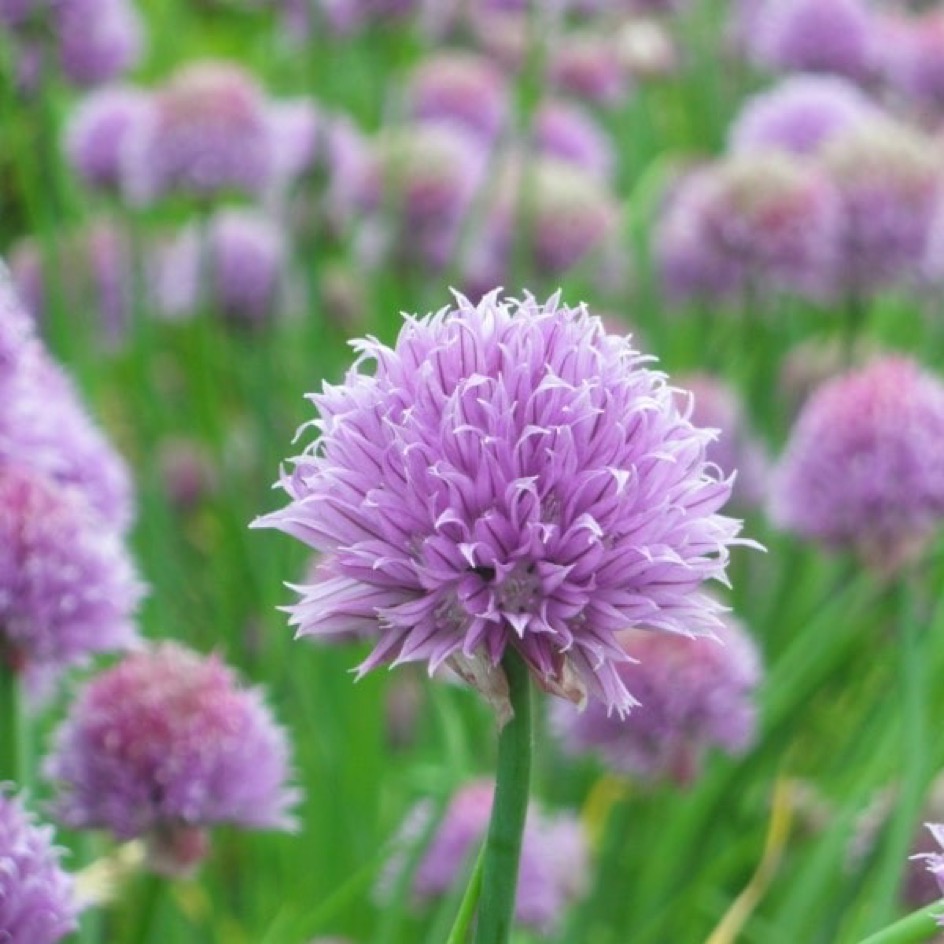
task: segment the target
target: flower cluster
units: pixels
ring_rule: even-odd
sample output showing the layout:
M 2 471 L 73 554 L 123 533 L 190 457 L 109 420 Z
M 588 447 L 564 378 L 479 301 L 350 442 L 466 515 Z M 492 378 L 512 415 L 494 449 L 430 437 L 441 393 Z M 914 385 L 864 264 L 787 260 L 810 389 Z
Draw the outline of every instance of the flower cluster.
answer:
M 944 383 L 904 356 L 886 356 L 823 384 L 809 399 L 800 414 L 774 474 L 771 501 L 771 515 L 781 526 L 832 547 L 852 547 L 882 569 L 893 569 L 911 556 L 944 517 Z
M 314 423 L 320 434 L 280 482 L 292 502 L 255 523 L 287 532 L 323 554 L 317 580 L 299 588 L 303 598 L 291 611 L 301 636 L 366 631 L 377 641 L 360 672 L 388 663 L 428 662 L 431 670 L 446 664 L 504 706 L 504 675 L 499 666 L 508 648 L 516 649 L 545 688 L 579 702 L 590 693 L 621 714 L 633 704 L 616 666 L 627 659 L 616 634 L 634 625 L 697 636 L 719 627 L 719 605 L 701 591 L 705 580 L 721 579 L 739 524 L 717 513 L 730 494 L 730 483 L 717 478 L 704 453 L 712 434 L 695 429 L 678 409 L 671 389 L 624 338 L 609 335 L 584 309 L 490 295 L 475 307 L 460 296 L 455 308 L 406 322 L 393 349 L 371 339 L 355 344 L 361 356 L 343 383 L 312 397 L 321 417 Z
M 233 672 L 216 657 L 204 658 L 170 641 L 133 654 L 91 680 L 79 694 L 69 715 L 55 733 L 53 749 L 46 761 L 45 772 L 58 791 L 54 811 L 70 828 L 104 828 L 120 838 L 146 837 L 151 847 L 151 866 L 160 871 L 172 872 L 192 867 L 205 851 L 204 827 L 229 822 L 248 828 L 291 829 L 293 822 L 288 810 L 298 799 L 297 791 L 287 786 L 289 754 L 285 733 L 274 721 L 259 690 L 241 688 Z
M 305 172 L 314 161 L 320 131 L 317 111 L 308 99 L 281 101 L 269 99 L 250 73 L 224 60 L 199 60 L 183 66 L 162 85 L 151 91 L 128 86 L 105 87 L 91 94 L 71 115 L 65 138 L 65 154 L 82 179 L 92 187 L 117 191 L 130 202 L 143 206 L 177 193 L 204 201 L 229 192 L 260 198 Z
M 729 616 L 715 639 L 689 638 L 638 630 L 628 631 L 620 641 L 632 661 L 620 664 L 620 675 L 639 703 L 624 720 L 610 716 L 595 703 L 581 713 L 561 701 L 553 704 L 553 726 L 570 754 L 598 753 L 611 768 L 652 782 L 668 779 L 684 785 L 696 778 L 705 749 L 715 746 L 734 756 L 748 750 L 756 735 L 756 708 L 753 697 L 762 675 L 756 646 L 744 628 Z
M 28 89 L 35 89 L 45 77 L 44 70 L 54 62 L 68 81 L 78 86 L 90 86 L 109 81 L 127 72 L 138 62 L 144 47 L 143 23 L 133 3 L 127 0 L 6 0 L 0 6 L 0 26 L 8 32 L 20 83 Z
M 0 441 L 0 640 L 0 662 L 36 680 L 70 664 L 84 661 L 89 653 L 130 646 L 137 636 L 132 618 L 142 591 L 123 541 L 133 513 L 127 468 L 85 412 L 71 383 L 34 337 L 4 269 L 0 273 Z
M 37 824 L 32 816 L 25 810 L 21 801 L 0 789 L 0 909 L 0 938 L 11 944 L 55 944 L 77 927 L 77 910 L 72 879 L 59 864 L 60 852 L 53 844 L 51 828 Z

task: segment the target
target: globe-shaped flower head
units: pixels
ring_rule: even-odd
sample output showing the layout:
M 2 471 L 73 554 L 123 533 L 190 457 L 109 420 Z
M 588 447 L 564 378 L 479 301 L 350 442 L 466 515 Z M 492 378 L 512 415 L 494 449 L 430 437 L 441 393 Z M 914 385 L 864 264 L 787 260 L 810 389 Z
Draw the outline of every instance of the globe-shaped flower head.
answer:
M 771 514 L 777 522 L 791 531 L 833 547 L 849 546 L 886 571 L 906 561 L 944 517 L 944 383 L 902 356 L 887 356 L 830 381 L 812 395 L 801 412 L 774 475 Z
M 77 911 L 71 879 L 59 864 L 59 851 L 53 846 L 51 828 L 38 825 L 24 809 L 20 801 L 0 790 L 0 939 L 9 944 L 54 944 L 75 929 Z
M 865 81 L 876 67 L 878 40 L 874 17 L 869 5 L 861 0 L 767 0 L 758 4 L 746 40 L 752 58 L 760 65 L 778 71 L 823 72 L 843 75 L 856 81 Z
M 755 645 L 743 627 L 729 617 L 717 639 L 689 638 L 631 630 L 621 640 L 627 654 L 634 660 L 620 665 L 621 676 L 640 702 L 625 719 L 609 716 L 595 703 L 582 713 L 559 701 L 553 707 L 552 721 L 568 753 L 597 753 L 611 767 L 653 783 L 667 778 L 681 784 L 690 783 L 698 773 L 705 750 L 715 746 L 734 756 L 743 753 L 755 739 L 757 713 L 753 696 L 761 677 L 761 665 Z
M 91 653 L 130 647 L 137 639 L 132 615 L 143 591 L 126 552 L 114 530 L 104 526 L 78 487 L 63 486 L 31 466 L 0 459 L 0 659 L 31 674 L 83 661 Z
M 291 616 L 301 635 L 323 635 L 363 629 L 378 641 L 359 671 L 390 663 L 427 661 L 431 671 L 446 663 L 505 708 L 505 677 L 498 665 L 509 648 L 517 651 L 546 689 L 580 702 L 589 692 L 620 713 L 633 703 L 615 667 L 626 658 L 615 634 L 633 625 L 691 634 L 711 633 L 718 625 L 718 606 L 700 590 L 707 579 L 721 579 L 739 524 L 717 513 L 731 491 L 704 457 L 711 434 L 698 430 L 680 413 L 664 375 L 650 369 L 626 338 L 606 335 L 600 320 L 553 297 L 547 302 L 505 300 L 492 293 L 476 307 L 460 296 L 455 308 L 407 321 L 392 349 L 373 339 L 354 343 L 361 355 L 343 384 L 314 395 L 320 434 L 281 481 L 292 502 L 256 523 L 289 532 L 324 555 L 319 580 L 304 586 Z
M 297 792 L 288 787 L 288 747 L 284 731 L 275 723 L 258 690 L 241 688 L 231 670 L 215 657 L 204 658 L 174 643 L 167 643 L 136 653 L 91 680 L 79 695 L 70 714 L 57 731 L 53 750 L 46 763 L 46 775 L 57 784 L 59 793 L 54 810 L 72 828 L 104 828 L 122 839 L 145 837 L 150 845 L 150 865 L 161 872 L 184 872 L 205 852 L 204 826 L 227 822 L 246 828 L 289 828 L 294 824 L 287 810 L 297 799 Z
M 880 108 L 854 83 L 838 76 L 801 74 L 788 76 L 775 86 L 757 93 L 747 99 L 731 126 L 728 136 L 730 150 L 735 153 L 769 150 L 784 150 L 797 154 L 814 154 L 836 135 L 877 119 L 881 114 Z
M 125 184 L 130 198 L 144 205 L 174 191 L 206 199 L 228 190 L 258 196 L 267 185 L 275 168 L 272 132 L 266 110 L 266 99 L 250 74 L 227 62 L 200 61 L 181 68 L 155 96 L 146 121 L 142 120 L 134 129 L 124 150 Z
M 120 186 L 122 169 L 121 153 L 130 130 L 147 115 L 151 100 L 148 93 L 130 86 L 116 85 L 104 87 L 90 94 L 78 104 L 69 117 L 65 135 L 64 146 L 67 161 L 85 183 L 92 188 L 115 190 Z

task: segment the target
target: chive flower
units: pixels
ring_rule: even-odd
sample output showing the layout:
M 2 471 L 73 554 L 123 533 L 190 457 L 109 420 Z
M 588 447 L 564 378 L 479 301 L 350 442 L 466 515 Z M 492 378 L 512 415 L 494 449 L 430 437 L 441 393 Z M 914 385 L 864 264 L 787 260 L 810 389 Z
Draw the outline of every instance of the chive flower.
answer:
M 358 673 L 384 665 L 423 661 L 431 672 L 445 664 L 487 695 L 502 712 L 508 708 L 506 681 L 500 662 L 508 649 L 515 649 L 544 689 L 581 703 L 589 693 L 620 714 L 634 703 L 616 667 L 627 659 L 616 634 L 632 625 L 691 635 L 710 634 L 720 625 L 719 604 L 702 591 L 705 581 L 722 579 L 740 524 L 718 513 L 732 489 L 705 456 L 712 434 L 695 428 L 677 407 L 671 386 L 624 337 L 613 336 L 582 306 L 504 298 L 494 291 L 475 306 L 459 295 L 454 306 L 405 322 L 393 348 L 371 338 L 353 343 L 359 357 L 343 382 L 310 397 L 321 416 L 310 425 L 319 433 L 280 480 L 290 504 L 254 522 L 287 532 L 324 556 L 318 575 L 299 588 L 301 600 L 289 611 L 301 637 L 364 631 L 376 643 Z
M 55 944 L 77 927 L 77 908 L 73 880 L 60 865 L 61 850 L 54 846 L 51 827 L 39 824 L 25 809 L 20 799 L 11 795 L 7 789 L 0 789 L 0 939 L 9 944 Z
M 596 754 L 613 769 L 651 783 L 668 780 L 686 786 L 698 776 L 705 751 L 714 746 L 733 756 L 743 754 L 756 739 L 757 711 L 754 695 L 761 678 L 761 665 L 756 645 L 742 625 L 729 616 L 713 640 L 631 630 L 622 636 L 622 644 L 631 661 L 620 664 L 620 676 L 639 702 L 625 719 L 609 715 L 596 703 L 581 712 L 560 700 L 552 706 L 552 725 L 566 751 L 571 755 Z
M 773 475 L 770 512 L 775 522 L 786 529 L 833 548 L 850 547 L 881 570 L 892 571 L 909 560 L 944 519 L 944 454 L 940 451 L 944 438 L 944 382 L 908 358 L 900 355 L 887 355 L 824 383 L 805 403 Z
M 150 846 L 150 865 L 157 871 L 172 874 L 189 872 L 206 851 L 205 828 L 223 822 L 254 829 L 291 829 L 294 823 L 289 811 L 298 798 L 298 791 L 286 785 L 289 774 L 289 749 L 285 732 L 276 724 L 260 690 L 243 688 L 234 674 L 217 656 L 204 657 L 171 641 L 128 655 L 123 661 L 92 678 L 80 692 L 71 711 L 56 732 L 44 772 L 58 790 L 53 809 L 60 820 L 74 829 L 106 829 L 120 839 L 145 838 Z

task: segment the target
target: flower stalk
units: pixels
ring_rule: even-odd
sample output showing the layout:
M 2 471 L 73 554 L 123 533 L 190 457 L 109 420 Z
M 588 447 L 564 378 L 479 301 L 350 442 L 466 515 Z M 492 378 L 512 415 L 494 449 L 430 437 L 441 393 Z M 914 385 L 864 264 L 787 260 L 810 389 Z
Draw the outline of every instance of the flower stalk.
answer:
M 0 783 L 7 781 L 18 782 L 18 769 L 20 727 L 18 717 L 18 709 L 17 674 L 0 659 Z
M 940 930 L 940 926 L 935 921 L 944 910 L 944 900 L 939 900 L 912 913 L 861 941 L 860 944 L 916 944 L 932 940 Z
M 532 741 L 529 671 L 522 658 L 515 650 L 509 647 L 502 663 L 507 678 L 513 715 L 503 728 L 499 739 L 496 787 L 484 856 L 481 898 L 475 944 L 505 944 L 509 939 L 515 903 L 522 838 L 528 805 Z

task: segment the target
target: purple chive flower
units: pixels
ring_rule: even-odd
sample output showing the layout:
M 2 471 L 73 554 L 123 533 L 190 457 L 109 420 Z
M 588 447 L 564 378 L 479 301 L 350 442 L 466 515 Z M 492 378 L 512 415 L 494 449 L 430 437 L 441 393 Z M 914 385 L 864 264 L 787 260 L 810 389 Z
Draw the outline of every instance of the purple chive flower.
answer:
M 226 209 L 215 212 L 203 228 L 194 225 L 184 229 L 177 240 L 164 248 L 155 266 L 154 287 L 156 308 L 166 317 L 177 319 L 194 313 L 204 306 L 214 310 L 231 323 L 249 326 L 262 324 L 271 319 L 278 311 L 286 273 L 287 249 L 281 229 L 263 213 L 249 209 Z M 205 258 L 208 285 L 201 285 L 203 273 Z
M 624 720 L 610 715 L 598 704 L 590 704 L 583 713 L 559 701 L 552 706 L 552 725 L 570 754 L 597 753 L 610 767 L 652 783 L 669 779 L 681 785 L 690 784 L 698 775 L 705 750 L 714 746 L 735 757 L 747 751 L 755 739 L 757 715 L 754 696 L 762 674 L 757 648 L 741 623 L 728 616 L 716 639 L 697 638 L 655 633 L 640 629 L 628 631 L 620 640 L 625 652 L 633 661 L 621 663 L 618 670 L 624 683 L 639 703 Z
M 54 481 L 57 485 L 74 487 L 81 491 L 108 530 L 125 531 L 133 521 L 134 505 L 130 475 L 126 464 L 84 410 L 76 390 L 63 370 L 50 359 L 37 341 L 27 344 L 14 364 L 0 371 L 0 401 L 5 405 L 0 414 L 0 463 L 9 462 L 28 467 Z
M 474 282 L 495 284 L 502 282 L 509 261 L 518 250 L 518 242 L 524 240 L 531 265 L 536 273 L 552 277 L 561 275 L 606 248 L 619 223 L 619 205 L 606 184 L 593 174 L 571 163 L 548 157 L 539 157 L 526 164 L 519 159 L 512 159 L 500 180 L 478 252 L 469 265 Z
M 837 76 L 796 75 L 785 78 L 778 84 L 747 99 L 731 127 L 728 138 L 730 150 L 734 153 L 779 149 L 801 155 L 814 154 L 827 142 L 836 136 L 875 120 L 881 116 L 881 110 L 860 88 L 847 80 Z
M 31 467 L 0 459 L 0 651 L 10 665 L 33 674 L 83 662 L 92 653 L 128 648 L 137 639 L 133 616 L 143 590 L 119 538 L 112 530 L 104 528 L 79 491 L 61 486 Z
M 643 80 L 667 76 L 676 71 L 679 65 L 680 58 L 675 39 L 663 23 L 652 19 L 630 18 L 620 27 L 616 37 L 618 58 L 623 68 L 630 78 Z
M 324 118 L 315 103 L 306 97 L 269 103 L 267 114 L 273 151 L 273 175 L 275 188 L 284 187 L 311 170 L 316 161 L 324 132 Z
M 0 393 L 4 397 L 5 408 L 0 419 L 0 459 L 24 462 L 61 484 L 78 487 L 107 525 L 118 530 L 127 529 L 133 517 L 133 500 L 129 472 L 124 462 L 86 413 L 70 380 L 44 353 L 34 346 L 26 352 L 16 369 L 0 379 Z
M 41 325 L 49 321 L 54 304 L 76 307 L 80 318 L 94 317 L 98 321 L 92 333 L 98 336 L 106 348 L 118 347 L 125 338 L 131 319 L 133 300 L 133 269 L 126 238 L 110 220 L 99 220 L 84 230 L 68 235 L 63 239 L 53 266 L 50 260 L 44 260 L 42 248 L 33 239 L 27 239 L 14 246 L 10 256 L 10 267 L 18 290 L 32 316 Z
M 59 0 L 55 7 L 55 25 L 60 63 L 65 76 L 76 85 L 89 86 L 107 82 L 129 71 L 138 61 L 143 51 L 144 41 L 143 25 L 136 8 L 127 0 Z
M 532 808 L 528 813 L 523 838 L 514 918 L 518 924 L 548 934 L 558 925 L 568 905 L 582 895 L 586 888 L 589 869 L 589 855 L 586 841 L 578 821 L 568 813 L 549 815 Z M 467 784 L 454 795 L 435 834 L 418 866 L 413 883 L 413 896 L 418 903 L 426 903 L 446 895 L 461 878 L 464 867 L 470 865 L 487 832 L 495 784 L 491 781 L 481 780 Z M 409 838 L 424 830 L 431 811 L 427 805 L 420 805 L 409 815 L 404 831 Z M 400 865 L 394 861 L 392 872 Z
M 677 378 L 680 406 L 684 407 L 688 395 L 691 401 L 691 420 L 697 427 L 717 429 L 718 437 L 707 449 L 707 458 L 718 465 L 724 475 L 736 474 L 731 500 L 744 508 L 760 504 L 766 494 L 769 463 L 764 448 L 750 430 L 743 403 L 735 390 L 722 379 L 708 374 L 694 374 Z
M 944 382 L 903 356 L 886 356 L 825 383 L 806 401 L 773 476 L 770 513 L 776 524 L 829 547 L 852 547 L 869 563 L 889 572 L 912 558 L 944 516 Z
M 379 140 L 377 153 L 382 193 L 380 207 L 390 211 L 395 252 L 409 259 L 419 258 L 436 268 L 444 267 L 454 256 L 462 225 L 483 182 L 487 163 L 487 152 L 483 143 L 457 124 L 431 122 L 395 130 Z
M 835 273 L 840 217 L 838 201 L 830 181 L 814 166 L 783 152 L 760 152 L 731 157 L 723 162 L 698 170 L 681 180 L 655 230 L 655 253 L 667 292 L 676 297 L 715 297 L 743 293 L 760 286 L 812 297 L 828 296 Z
M 317 0 L 321 16 L 332 31 L 342 34 L 349 34 L 365 28 L 370 25 L 397 21 L 410 16 L 416 12 L 419 5 L 419 0 Z
M 327 212 L 333 223 L 342 228 L 361 219 L 363 215 L 376 210 L 381 198 L 382 186 L 377 154 L 365 135 L 346 115 L 338 114 L 330 117 L 326 124 L 324 162 L 328 180 L 325 201 Z
M 489 145 L 497 138 L 505 123 L 508 110 L 508 88 L 504 75 L 490 59 L 469 53 L 451 51 L 441 53 L 425 60 L 415 69 L 410 79 L 407 91 L 406 112 L 414 121 L 455 122 Z
M 850 295 L 864 295 L 892 285 L 918 280 L 936 210 L 941 200 L 940 152 L 931 139 L 904 125 L 887 120 L 875 122 L 832 139 L 822 152 L 822 161 L 833 182 L 841 202 L 839 278 L 841 287 Z
M 856 81 L 863 81 L 871 76 L 877 64 L 878 41 L 875 16 L 865 0 L 764 0 L 751 21 L 751 28 L 745 37 L 751 57 L 760 65 L 775 71 L 823 72 L 842 75 Z
M 615 154 L 613 144 L 608 135 L 590 113 L 578 105 L 562 100 L 548 100 L 540 106 L 534 118 L 533 136 L 536 150 L 542 155 L 575 165 L 606 182 L 612 178 L 615 164 Z
M 0 938 L 11 944 L 55 944 L 76 928 L 78 910 L 72 878 L 60 866 L 61 850 L 54 846 L 52 828 L 37 823 L 34 817 L 25 810 L 21 801 L 0 788 L 0 923 Z
M 205 828 L 222 822 L 253 829 L 291 829 L 295 825 L 288 809 L 298 801 L 298 791 L 285 785 L 289 774 L 289 748 L 284 730 L 275 723 L 259 689 L 242 688 L 233 672 L 216 656 L 204 657 L 170 641 L 130 655 L 86 684 L 56 733 L 44 772 L 58 790 L 53 807 L 58 818 L 73 829 L 106 829 L 120 839 L 143 837 L 150 843 L 152 868 L 173 874 L 190 870 L 206 850 Z
M 938 115 L 944 108 L 944 10 L 932 9 L 922 14 L 908 17 L 900 16 L 885 22 L 889 39 L 883 50 L 883 72 L 890 86 L 920 107 Z
M 710 633 L 719 623 L 719 606 L 700 589 L 706 580 L 721 579 L 740 524 L 717 513 L 731 491 L 704 459 L 709 434 L 694 428 L 678 410 L 663 374 L 651 370 L 625 338 L 609 336 L 585 308 L 562 307 L 557 296 L 544 303 L 503 299 L 493 292 L 476 307 L 460 296 L 454 308 L 406 322 L 393 349 L 371 339 L 355 343 L 360 356 L 343 384 L 313 396 L 320 434 L 280 482 L 292 503 L 255 523 L 289 533 L 326 556 L 319 580 L 302 586 L 291 616 L 301 635 L 329 635 L 364 628 L 378 641 L 359 673 L 388 663 L 428 662 L 431 672 L 446 664 L 489 696 L 501 710 L 508 707 L 500 661 L 508 647 L 516 649 L 545 688 L 579 702 L 590 692 L 621 714 L 633 704 L 616 668 L 625 658 L 615 634 L 633 624 L 689 634 Z
M 121 184 L 122 168 L 122 149 L 130 131 L 146 115 L 152 97 L 142 90 L 127 86 L 108 86 L 90 94 L 80 102 L 69 117 L 64 144 L 67 161 L 87 186 L 104 190 L 118 190 Z
M 265 100 L 253 77 L 236 65 L 220 61 L 201 61 L 182 68 L 155 95 L 146 120 L 136 126 L 124 150 L 124 180 L 129 196 L 137 203 L 147 204 L 174 191 L 206 199 L 228 190 L 257 195 L 265 189 L 276 166 L 271 131 Z
M 614 105 L 624 99 L 629 91 L 628 79 L 621 63 L 617 45 L 612 35 L 592 33 L 568 32 L 554 51 L 549 66 L 549 79 L 552 86 L 558 90 L 584 100 L 602 105 Z

